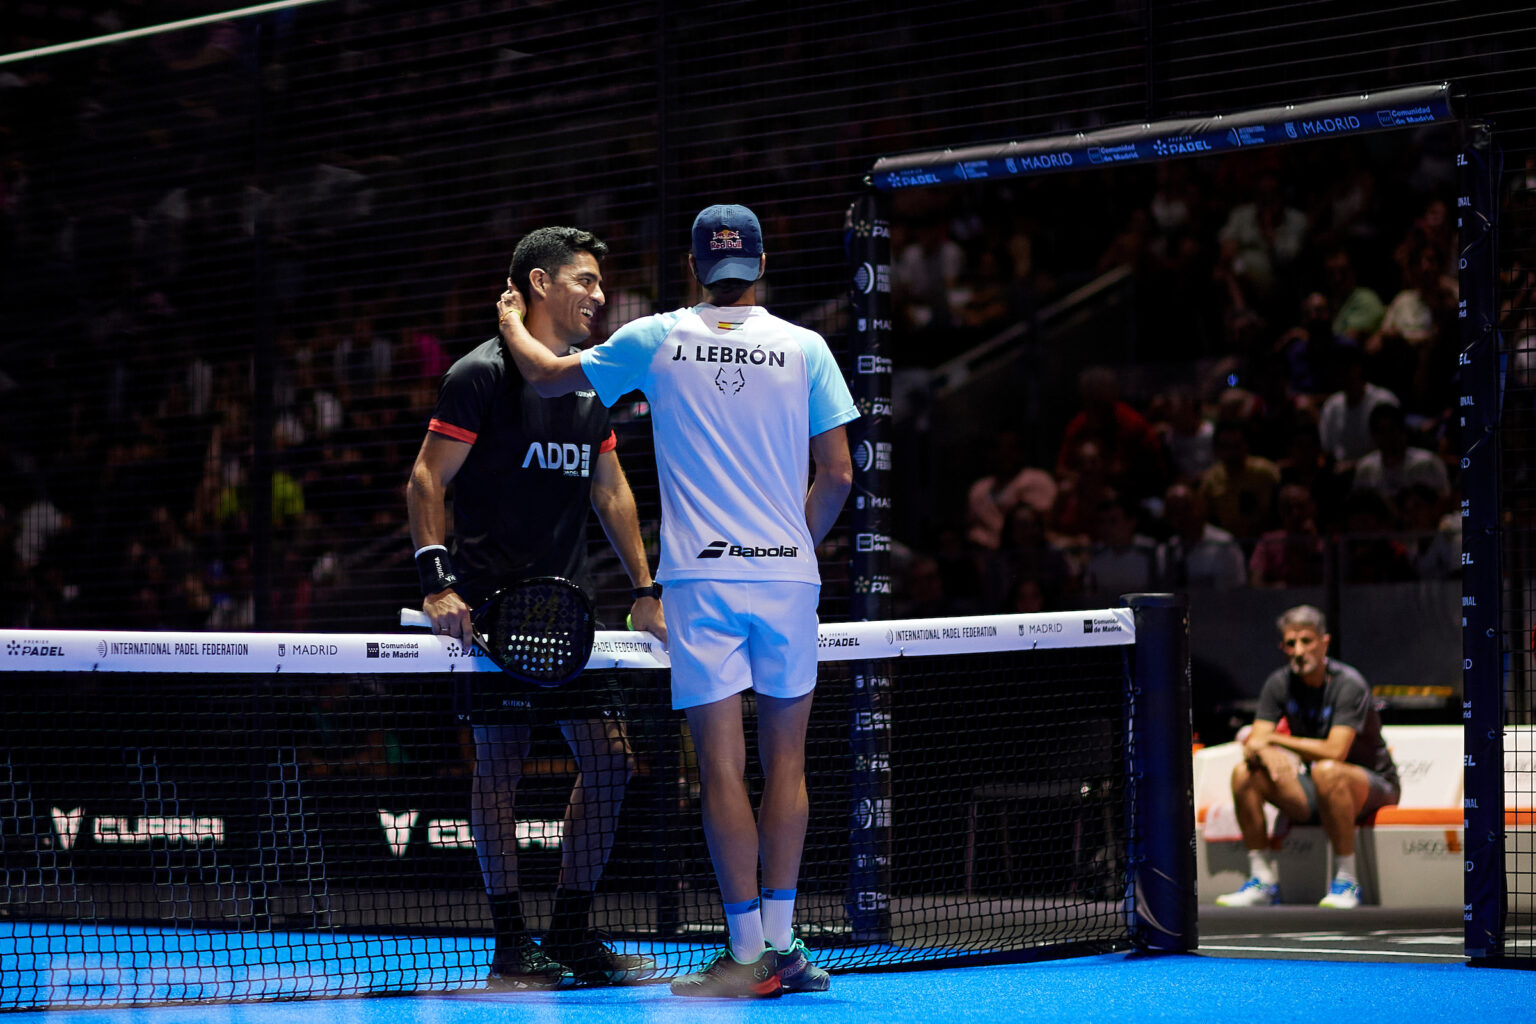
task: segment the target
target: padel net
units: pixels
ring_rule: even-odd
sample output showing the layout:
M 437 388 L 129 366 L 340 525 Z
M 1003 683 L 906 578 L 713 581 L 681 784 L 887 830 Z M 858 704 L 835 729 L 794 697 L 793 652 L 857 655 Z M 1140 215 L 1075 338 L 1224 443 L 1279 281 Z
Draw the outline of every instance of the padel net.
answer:
M 8 979 L 0 1009 L 282 998 L 481 988 L 490 962 L 490 920 L 468 826 L 473 743 L 453 712 L 450 676 L 473 672 L 485 686 L 510 685 L 491 661 L 447 638 L 420 634 L 234 634 L 0 630 L 0 972 Z M 1057 613 L 823 624 L 818 637 L 820 673 L 806 751 L 811 811 L 794 926 L 829 971 L 1195 945 L 1186 613 L 1172 595 L 1132 595 L 1128 607 Z M 725 931 L 700 822 L 697 768 L 683 715 L 670 710 L 666 650 L 647 633 L 599 631 L 587 671 L 615 673 L 637 768 L 594 905 L 594 921 L 617 946 L 654 957 L 661 979 L 700 968 Z M 554 726 L 535 735 L 518 792 L 515 832 L 530 925 L 547 926 L 575 765 Z M 748 786 L 759 785 L 755 755 L 749 753 Z

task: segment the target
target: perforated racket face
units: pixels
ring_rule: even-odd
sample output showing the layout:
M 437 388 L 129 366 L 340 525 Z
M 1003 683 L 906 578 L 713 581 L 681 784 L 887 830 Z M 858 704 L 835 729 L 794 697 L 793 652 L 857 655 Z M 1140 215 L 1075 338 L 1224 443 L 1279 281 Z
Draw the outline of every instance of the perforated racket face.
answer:
M 526 580 L 500 591 L 474 613 L 473 622 L 477 641 L 488 656 L 513 677 L 541 686 L 556 686 L 574 679 L 585 666 L 591 654 L 595 627 L 593 608 L 583 591 L 570 581 L 555 577 L 541 577 Z

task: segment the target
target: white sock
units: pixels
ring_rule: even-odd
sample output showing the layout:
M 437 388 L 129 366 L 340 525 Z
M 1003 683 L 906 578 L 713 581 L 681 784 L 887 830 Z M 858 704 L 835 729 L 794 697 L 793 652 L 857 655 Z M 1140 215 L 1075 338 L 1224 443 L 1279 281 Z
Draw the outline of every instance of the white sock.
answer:
M 1348 855 L 1335 855 L 1335 881 L 1359 883 L 1355 873 L 1355 854 Z
M 751 963 L 760 958 L 764 951 L 764 931 L 759 899 L 754 899 L 724 906 L 729 933 L 730 952 L 738 962 Z
M 761 893 L 761 912 L 764 936 L 767 942 L 780 952 L 787 952 L 793 942 L 792 920 L 797 889 L 778 889 L 762 888 Z
M 1260 850 L 1249 850 L 1248 855 L 1250 867 L 1250 875 L 1266 885 L 1278 885 L 1278 878 L 1272 863 L 1269 850 Z

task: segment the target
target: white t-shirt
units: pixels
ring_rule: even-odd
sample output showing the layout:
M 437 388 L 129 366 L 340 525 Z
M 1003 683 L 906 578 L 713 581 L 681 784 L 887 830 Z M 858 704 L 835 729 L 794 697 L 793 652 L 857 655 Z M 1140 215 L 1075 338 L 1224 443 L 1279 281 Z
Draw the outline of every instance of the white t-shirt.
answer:
M 1437 455 L 1424 449 L 1410 446 L 1405 449 L 1402 462 L 1396 466 L 1386 466 L 1380 450 L 1369 452 L 1358 461 L 1352 485 L 1355 490 L 1374 489 L 1394 499 L 1406 486 L 1418 483 L 1427 484 L 1443 497 L 1449 494 L 1449 480 L 1445 465 Z
M 857 418 L 858 412 L 835 360 L 821 335 L 776 317 L 761 307 L 701 305 L 646 317 L 621 327 L 605 342 L 581 353 L 582 367 L 601 400 L 610 406 L 626 393 L 639 389 L 650 401 L 662 507 L 662 547 L 657 579 L 664 583 L 690 579 L 821 582 L 805 513 L 810 457 L 808 439 Z
M 1379 403 L 1399 404 L 1397 397 L 1390 391 L 1375 384 L 1367 383 L 1360 403 L 1355 406 L 1348 405 L 1344 391 L 1335 392 L 1325 400 L 1319 415 L 1319 432 L 1322 445 L 1336 459 L 1342 461 L 1356 460 L 1373 450 L 1375 445 L 1369 430 L 1368 422 L 1371 410 Z

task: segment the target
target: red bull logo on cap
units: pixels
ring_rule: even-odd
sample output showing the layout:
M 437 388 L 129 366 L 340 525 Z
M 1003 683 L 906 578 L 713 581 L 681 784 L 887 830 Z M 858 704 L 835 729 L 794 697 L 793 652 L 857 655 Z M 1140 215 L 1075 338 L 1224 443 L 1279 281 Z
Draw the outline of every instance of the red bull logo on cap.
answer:
M 724 250 L 740 250 L 744 247 L 741 232 L 728 228 L 723 228 L 712 234 L 710 245 L 711 251 Z

